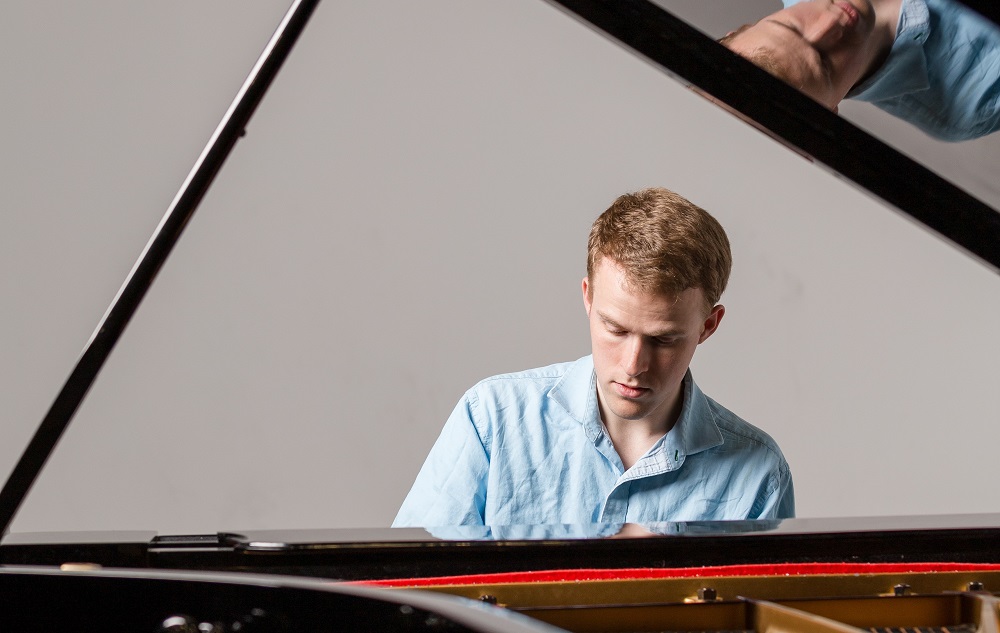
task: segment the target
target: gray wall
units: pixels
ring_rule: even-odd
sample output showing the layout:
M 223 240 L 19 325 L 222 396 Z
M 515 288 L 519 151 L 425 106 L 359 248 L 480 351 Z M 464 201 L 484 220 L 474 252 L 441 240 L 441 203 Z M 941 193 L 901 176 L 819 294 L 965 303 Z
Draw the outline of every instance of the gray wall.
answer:
M 800 517 L 996 511 L 996 503 L 975 483 L 991 475 L 1000 403 L 994 372 L 1000 337 L 993 326 L 1000 304 L 996 275 L 839 179 L 778 145 L 540 0 L 397 2 L 338 2 L 326 0 L 143 304 L 13 526 L 14 531 L 152 528 L 163 533 L 257 528 L 387 526 L 445 418 L 464 389 L 484 376 L 583 356 L 590 348 L 579 291 L 589 224 L 621 191 L 667 185 L 715 213 L 730 233 L 736 262 L 723 327 L 697 354 L 693 370 L 704 390 L 778 439 L 794 471 Z M 2 432 L 0 471 L 9 472 L 103 312 L 285 9 L 284 1 L 101 2 L 5 5 L 0 26 L 3 91 L 0 130 L 4 209 L 0 244 Z M 995 145 L 979 145 L 977 162 L 996 172 Z

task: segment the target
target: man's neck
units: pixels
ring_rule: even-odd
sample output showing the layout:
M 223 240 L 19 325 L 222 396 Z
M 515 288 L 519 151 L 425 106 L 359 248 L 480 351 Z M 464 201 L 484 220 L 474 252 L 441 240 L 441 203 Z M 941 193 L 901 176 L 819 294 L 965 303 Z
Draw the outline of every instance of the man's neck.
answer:
M 662 437 L 673 427 L 679 417 L 683 405 L 682 389 L 678 388 L 677 393 L 669 401 L 669 406 L 666 411 L 659 411 L 645 418 L 630 420 L 619 418 L 605 406 L 602 396 L 598 390 L 598 397 L 601 417 L 610 439 L 626 470 L 630 468 Z
M 875 45 L 872 50 L 870 63 L 867 70 L 861 80 L 863 81 L 881 67 L 885 61 L 894 43 L 903 0 L 872 0 L 872 5 L 875 11 L 875 24 L 872 38 Z
M 872 0 L 872 5 L 875 11 L 876 19 L 875 30 L 888 30 L 890 37 L 894 38 L 899 19 L 901 9 L 903 0 Z

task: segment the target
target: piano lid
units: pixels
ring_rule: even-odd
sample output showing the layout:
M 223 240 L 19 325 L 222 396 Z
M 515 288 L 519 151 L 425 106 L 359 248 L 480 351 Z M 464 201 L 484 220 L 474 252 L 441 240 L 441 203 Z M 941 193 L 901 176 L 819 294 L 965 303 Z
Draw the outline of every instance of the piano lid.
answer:
M 362 8 L 323 4 L 296 54 L 150 293 L 14 529 L 156 529 L 161 532 L 300 526 L 351 527 L 388 523 L 446 414 L 462 390 L 486 375 L 572 358 L 588 351 L 576 293 L 582 271 L 581 246 L 591 219 L 622 191 L 659 183 L 677 190 L 719 216 L 734 241 L 737 261 L 725 333 L 699 352 L 695 372 L 710 394 L 777 437 L 796 472 L 800 516 L 986 512 L 996 506 L 968 485 L 973 476 L 958 466 L 990 463 L 996 403 L 989 372 L 1000 346 L 987 321 L 1000 304 L 995 276 L 995 212 L 761 72 L 651 3 L 562 3 L 618 33 L 652 65 L 545 3 L 442 3 L 432 8 L 373 3 Z M 18 308 L 8 370 L 21 447 L 85 334 L 105 307 L 79 297 L 114 294 L 139 244 L 105 237 L 118 220 L 152 224 L 185 170 L 181 158 L 152 159 L 154 145 L 192 158 L 211 126 L 144 126 L 182 108 L 161 86 L 164 75 L 182 94 L 210 95 L 220 114 L 236 86 L 221 87 L 212 55 L 240 39 L 244 74 L 261 43 L 192 3 L 165 14 L 130 15 L 138 29 L 124 32 L 69 14 L 47 21 L 29 8 L 17 9 L 7 47 L 39 45 L 4 77 L 19 116 L 6 121 L 13 204 L 39 210 L 19 217 L 7 253 L 12 271 L 37 263 L 5 288 Z M 686 88 L 691 82 L 771 126 L 791 144 L 974 254 L 971 259 L 810 161 L 745 125 Z M 79 112 L 53 97 L 82 88 Z M 97 146 L 113 166 L 100 173 L 89 153 Z M 163 65 L 149 77 L 137 70 L 154 59 Z M 30 136 L 30 116 L 52 119 Z M 69 174 L 62 188 L 50 186 L 54 171 Z M 86 260 L 96 250 L 118 263 Z M 177 29 L 152 28 L 165 19 Z
M 563 6 L 604 33 L 632 49 L 667 71 L 700 88 L 779 138 L 871 192 L 983 260 L 995 270 L 1000 269 L 1000 216 L 990 205 L 949 182 L 942 182 L 933 171 L 878 142 L 794 89 L 757 68 L 740 62 L 703 38 L 697 38 L 692 28 L 669 13 L 671 3 L 636 0 L 624 4 L 599 0 L 555 0 Z M 745 6 L 736 10 L 722 2 L 710 9 L 698 11 L 680 4 L 701 21 L 703 30 L 712 30 L 717 38 L 738 27 L 737 16 L 747 11 Z M 996 167 L 967 158 L 963 162 L 970 174 L 950 168 L 939 159 L 941 167 L 968 183 L 987 199 L 1000 200 L 1000 190 L 982 183 L 996 173 Z M 889 137 L 910 148 L 924 147 L 923 155 L 950 154 L 947 142 L 933 143 L 910 125 L 894 130 L 889 122 Z M 854 119 L 870 123 L 868 132 L 880 136 L 873 126 L 886 126 L 887 119 L 861 107 L 853 110 Z M 996 47 L 1000 47 L 1000 31 L 996 32 Z M 754 22 L 780 5 L 756 16 Z M 985 92 L 984 98 L 990 100 L 993 90 Z M 847 101 L 844 109 L 852 110 L 852 101 Z M 727 22 L 718 16 L 733 15 Z M 729 26 L 720 29 L 719 21 Z M 995 7 L 986 13 L 995 15 Z

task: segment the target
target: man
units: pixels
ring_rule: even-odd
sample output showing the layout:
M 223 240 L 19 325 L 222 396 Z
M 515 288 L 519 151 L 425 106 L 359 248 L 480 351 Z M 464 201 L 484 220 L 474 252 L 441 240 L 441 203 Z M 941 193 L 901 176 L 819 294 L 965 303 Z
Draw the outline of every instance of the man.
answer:
M 485 379 L 467 392 L 452 413 L 395 519 L 394 526 L 513 525 L 619 523 L 791 517 L 795 511 L 789 467 L 774 441 L 703 394 L 687 370 L 696 348 L 716 331 L 726 311 L 718 302 L 730 274 L 731 256 L 726 232 L 708 213 L 666 189 L 649 189 L 619 197 L 594 223 L 589 237 L 587 274 L 582 283 L 583 300 L 590 324 L 592 355 L 567 363 Z
M 944 140 L 955 141 L 983 136 L 1000 129 L 1000 29 L 963 6 L 949 0 L 783 0 L 786 8 L 726 35 L 720 42 L 834 111 L 844 97 L 870 102 L 878 107 L 917 126 L 930 135 Z

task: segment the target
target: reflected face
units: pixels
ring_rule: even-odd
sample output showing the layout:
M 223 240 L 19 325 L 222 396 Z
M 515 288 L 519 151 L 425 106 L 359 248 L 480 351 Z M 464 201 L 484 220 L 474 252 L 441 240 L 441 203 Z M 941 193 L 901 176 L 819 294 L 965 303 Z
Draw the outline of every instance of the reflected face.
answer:
M 642 420 L 669 426 L 679 412 L 681 383 L 698 345 L 714 333 L 724 313 L 724 307 L 718 304 L 706 313 L 706 302 L 702 289 L 687 289 L 675 297 L 629 289 L 624 271 L 613 261 L 603 259 L 598 265 L 592 278 L 583 280 L 584 303 L 588 314 L 600 409 L 605 423 L 609 425 L 623 421 Z
M 774 68 L 767 69 L 820 103 L 833 110 L 852 88 L 869 70 L 880 53 L 880 44 L 873 35 L 875 24 L 875 12 L 869 0 L 812 0 L 799 3 L 768 16 L 736 35 L 728 45 L 735 52 L 752 60 L 763 54 L 769 58 Z

